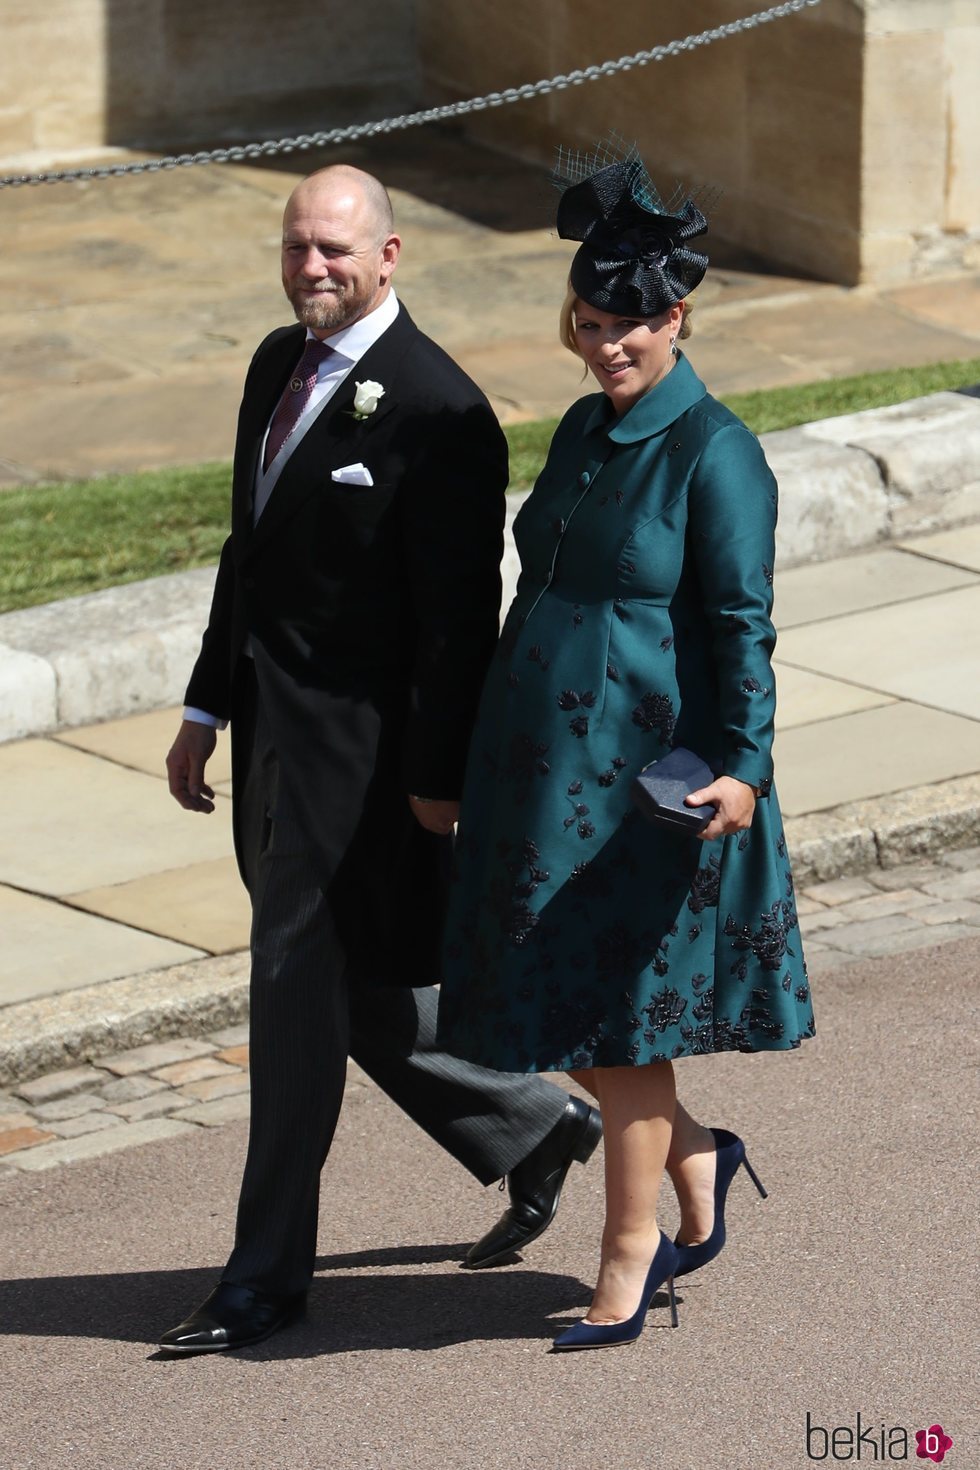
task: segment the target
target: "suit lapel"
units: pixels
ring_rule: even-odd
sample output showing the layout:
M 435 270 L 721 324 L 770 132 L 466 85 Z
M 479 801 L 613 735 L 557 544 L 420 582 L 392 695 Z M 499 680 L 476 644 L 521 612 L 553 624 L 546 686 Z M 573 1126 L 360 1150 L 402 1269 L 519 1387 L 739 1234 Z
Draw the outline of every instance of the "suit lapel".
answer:
M 396 319 L 359 361 L 321 412 L 287 461 L 258 522 L 248 539 L 248 554 L 262 547 L 295 513 L 297 509 L 320 488 L 332 470 L 363 457 L 368 441 L 398 404 L 394 387 L 399 364 L 417 331 L 403 307 Z M 360 422 L 352 416 L 355 381 L 379 380 L 386 391 L 376 413 Z M 278 385 L 250 452 L 251 485 L 253 485 L 263 433 L 294 362 L 292 358 L 277 379 Z
M 301 326 L 289 330 L 270 347 L 250 397 L 247 422 L 243 412 L 236 449 L 235 478 L 232 512 L 234 534 L 239 545 L 244 547 L 251 537 L 255 486 L 260 454 L 266 428 L 273 414 L 292 371 L 301 355 L 305 332 Z

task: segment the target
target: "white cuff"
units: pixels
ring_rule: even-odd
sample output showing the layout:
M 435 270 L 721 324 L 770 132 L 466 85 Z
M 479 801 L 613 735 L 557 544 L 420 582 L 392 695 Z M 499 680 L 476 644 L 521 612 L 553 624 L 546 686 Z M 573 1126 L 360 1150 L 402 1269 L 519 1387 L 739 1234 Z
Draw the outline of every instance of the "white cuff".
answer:
M 228 724 L 228 719 L 220 719 L 209 713 L 194 707 L 186 706 L 183 711 L 183 719 L 210 726 L 218 730 L 224 730 Z

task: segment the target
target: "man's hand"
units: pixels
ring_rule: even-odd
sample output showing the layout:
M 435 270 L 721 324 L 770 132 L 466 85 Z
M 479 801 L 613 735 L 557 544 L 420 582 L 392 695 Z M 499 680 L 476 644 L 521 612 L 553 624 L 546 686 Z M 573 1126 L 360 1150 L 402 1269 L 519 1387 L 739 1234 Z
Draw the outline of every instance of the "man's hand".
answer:
M 752 823 L 756 800 L 754 789 L 746 783 L 728 776 L 721 776 L 707 787 L 691 793 L 685 799 L 685 804 L 692 807 L 707 804 L 714 805 L 717 809 L 716 814 L 698 835 L 702 840 L 708 840 L 749 828 Z
M 458 820 L 460 808 L 460 801 L 423 799 L 409 795 L 409 804 L 416 818 L 425 829 L 439 835 L 446 835 L 450 833 Z
M 216 746 L 216 731 L 214 727 L 197 721 L 183 720 L 177 737 L 166 758 L 170 794 L 187 810 L 208 813 L 214 811 L 213 790 L 204 783 L 205 766 Z

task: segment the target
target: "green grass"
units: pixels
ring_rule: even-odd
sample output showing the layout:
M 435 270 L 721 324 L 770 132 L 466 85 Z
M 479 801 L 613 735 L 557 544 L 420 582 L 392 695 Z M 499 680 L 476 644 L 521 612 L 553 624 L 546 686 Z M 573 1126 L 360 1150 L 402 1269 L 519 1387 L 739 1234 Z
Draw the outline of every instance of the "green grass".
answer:
M 0 610 L 7 611 L 215 562 L 228 529 L 230 467 L 219 463 L 192 467 L 66 483 L 42 484 L 0 492 Z
M 527 489 L 535 480 L 545 459 L 550 442 L 559 421 L 556 417 L 519 423 L 505 426 L 505 434 L 508 441 L 510 461 L 510 490 Z
M 215 562 L 227 530 L 230 478 L 230 465 L 210 465 L 0 491 L 0 611 L 7 611 Z M 758 434 L 818 419 L 873 408 L 980 381 L 980 358 L 906 369 L 725 397 L 725 402 Z M 543 462 L 557 419 L 512 424 L 506 428 L 511 457 L 511 490 L 529 487 Z
M 792 387 L 724 396 L 724 401 L 755 433 L 760 434 L 817 420 L 889 405 L 940 391 L 974 385 L 980 381 L 980 357 L 969 360 L 879 372 Z

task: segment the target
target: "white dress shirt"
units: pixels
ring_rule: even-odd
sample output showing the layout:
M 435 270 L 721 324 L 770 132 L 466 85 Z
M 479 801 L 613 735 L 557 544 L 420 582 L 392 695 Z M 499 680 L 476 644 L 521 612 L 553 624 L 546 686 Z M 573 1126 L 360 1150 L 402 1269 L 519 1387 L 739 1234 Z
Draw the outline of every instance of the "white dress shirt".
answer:
M 266 426 L 259 452 L 253 498 L 253 525 L 257 522 L 266 507 L 286 463 L 319 414 L 336 393 L 360 360 L 395 320 L 398 314 L 399 306 L 394 290 L 390 288 L 388 295 L 376 309 L 326 340 L 334 352 L 318 365 L 317 381 L 299 420 L 268 468 L 263 468 L 266 442 L 271 422 Z M 196 707 L 185 707 L 183 713 L 185 719 L 224 729 L 228 722 Z M 315 334 L 307 329 L 307 341 Z

